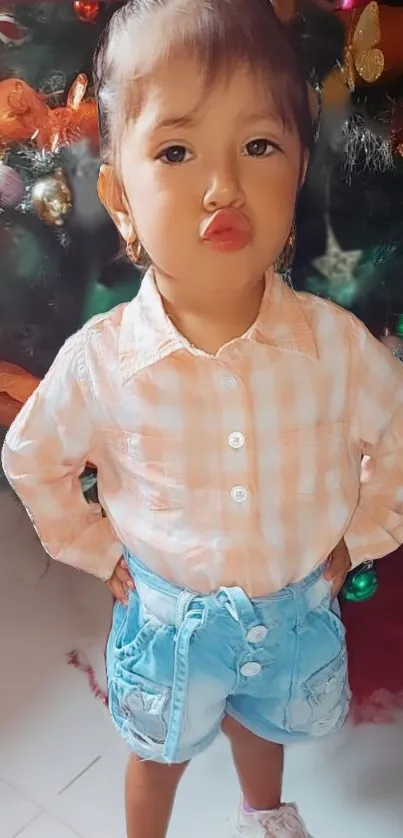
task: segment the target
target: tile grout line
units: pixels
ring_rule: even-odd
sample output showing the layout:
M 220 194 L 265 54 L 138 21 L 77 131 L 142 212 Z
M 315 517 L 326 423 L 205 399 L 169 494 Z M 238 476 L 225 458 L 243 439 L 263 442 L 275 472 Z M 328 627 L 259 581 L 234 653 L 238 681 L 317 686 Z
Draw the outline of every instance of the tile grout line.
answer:
M 99 755 L 67 784 L 57 793 L 59 797 L 66 791 L 70 788 L 81 778 L 96 764 L 102 759 L 101 755 Z
M 13 784 L 1 777 L 0 778 L 0 782 L 12 789 L 17 794 L 35 806 L 38 810 L 37 814 L 11 837 L 14 838 L 19 838 L 19 836 L 23 836 L 24 831 L 41 818 L 45 816 L 49 815 L 56 821 L 60 823 L 71 831 L 78 838 L 83 838 L 71 825 L 67 823 L 58 816 L 43 808 L 43 806 Z M 84 774 L 95 764 L 102 758 L 99 756 L 70 783 L 66 788 L 68 788 L 73 782 Z M 60 795 L 63 792 L 59 792 Z
M 44 811 L 40 811 L 28 822 L 15 833 L 12 837 L 13 838 L 17 838 L 22 835 L 23 835 L 24 831 L 28 828 L 33 824 L 45 814 Z
M 12 838 L 16 838 L 21 835 L 25 829 L 45 814 L 45 811 L 41 805 L 28 794 L 13 783 L 4 779 L 4 777 L 0 777 L 0 782 L 1 782 L 15 793 L 30 803 L 38 809 L 37 814 L 27 823 L 20 829 L 15 834 Z

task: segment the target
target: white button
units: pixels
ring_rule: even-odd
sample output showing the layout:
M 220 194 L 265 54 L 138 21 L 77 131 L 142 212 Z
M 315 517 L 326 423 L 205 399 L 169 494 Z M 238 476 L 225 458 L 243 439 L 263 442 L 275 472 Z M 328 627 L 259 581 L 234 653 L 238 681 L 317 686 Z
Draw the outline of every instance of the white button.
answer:
M 224 376 L 222 382 L 225 389 L 232 391 L 237 389 L 238 385 L 237 379 L 233 376 L 229 375 L 225 375 L 227 376 Z
M 248 497 L 248 492 L 246 488 L 242 486 L 234 486 L 231 491 L 231 496 L 234 501 L 238 503 L 242 503 L 246 501 Z
M 268 629 L 264 626 L 256 626 L 251 628 L 247 634 L 247 641 L 251 643 L 257 643 L 263 641 L 267 635 Z
M 239 449 L 243 447 L 245 443 L 245 437 L 243 433 L 239 432 L 231 432 L 228 437 L 228 442 L 230 446 L 234 449 Z
M 253 677 L 258 675 L 261 671 L 262 667 L 258 662 L 248 662 L 243 665 L 240 670 L 241 674 L 245 677 Z

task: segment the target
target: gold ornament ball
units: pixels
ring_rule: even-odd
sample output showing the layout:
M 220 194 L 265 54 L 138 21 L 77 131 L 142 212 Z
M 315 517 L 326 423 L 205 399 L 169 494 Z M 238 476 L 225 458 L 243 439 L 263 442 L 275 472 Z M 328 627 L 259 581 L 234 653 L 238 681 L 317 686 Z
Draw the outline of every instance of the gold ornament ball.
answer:
M 37 216 L 46 224 L 50 226 L 63 226 L 66 218 L 69 214 L 72 208 L 72 194 L 62 169 L 57 169 L 52 173 L 37 180 L 33 186 L 31 196 L 33 208 Z

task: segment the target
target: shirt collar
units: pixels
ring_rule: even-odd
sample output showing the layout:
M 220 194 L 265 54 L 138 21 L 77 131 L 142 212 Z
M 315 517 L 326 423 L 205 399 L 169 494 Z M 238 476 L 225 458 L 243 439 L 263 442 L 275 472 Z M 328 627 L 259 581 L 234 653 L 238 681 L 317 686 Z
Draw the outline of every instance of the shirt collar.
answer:
M 179 333 L 165 312 L 160 295 L 155 283 L 152 268 L 143 279 L 139 293 L 125 308 L 122 318 L 119 342 L 119 362 L 124 379 L 128 380 L 137 373 L 179 350 L 186 350 L 195 354 L 204 354 L 195 349 L 184 336 Z M 266 278 L 266 287 L 259 313 L 255 322 L 240 339 L 268 345 L 283 351 L 305 355 L 312 359 L 317 359 L 317 350 L 313 334 L 305 314 L 301 299 L 281 278 L 272 271 L 268 271 Z

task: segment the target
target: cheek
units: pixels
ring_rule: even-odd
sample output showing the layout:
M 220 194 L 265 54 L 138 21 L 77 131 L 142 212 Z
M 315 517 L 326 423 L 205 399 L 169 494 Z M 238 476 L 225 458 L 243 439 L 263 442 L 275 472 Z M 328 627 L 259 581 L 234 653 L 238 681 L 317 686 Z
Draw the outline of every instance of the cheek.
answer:
M 278 167 L 273 166 L 272 170 L 267 170 L 262 177 L 256 177 L 254 182 L 255 208 L 257 223 L 261 228 L 271 228 L 271 238 L 277 239 L 288 236 L 295 214 L 295 208 L 298 191 L 298 178 L 292 170 Z
M 138 172 L 130 185 L 130 189 L 127 193 L 131 210 L 137 229 L 153 224 L 156 226 L 174 224 L 179 215 L 186 214 L 186 205 L 190 202 L 186 190 L 186 183 L 181 183 L 181 178 L 176 178 L 175 188 L 172 187 L 172 175 L 169 179 L 169 174 L 153 166 L 143 172 Z
M 295 203 L 298 190 L 298 174 L 294 168 L 281 162 L 272 161 L 268 160 L 266 166 L 262 168 L 260 172 L 256 170 L 253 174 L 253 185 L 255 196 L 258 201 L 270 206 L 276 213 L 282 209 L 286 210 L 287 207 Z
M 169 271 L 175 269 L 171 264 L 173 254 L 183 253 L 190 239 L 184 232 L 190 229 L 194 215 L 189 205 L 189 197 L 180 181 L 173 189 L 171 183 L 167 182 L 167 176 L 159 173 L 151 172 L 144 176 L 136 176 L 135 182 L 131 184 L 130 191 L 127 195 L 135 228 L 144 247 L 154 262 L 161 263 Z M 169 265 L 165 265 L 165 259 L 169 259 Z

